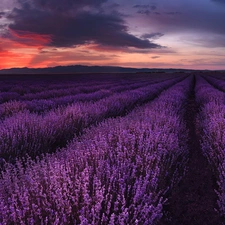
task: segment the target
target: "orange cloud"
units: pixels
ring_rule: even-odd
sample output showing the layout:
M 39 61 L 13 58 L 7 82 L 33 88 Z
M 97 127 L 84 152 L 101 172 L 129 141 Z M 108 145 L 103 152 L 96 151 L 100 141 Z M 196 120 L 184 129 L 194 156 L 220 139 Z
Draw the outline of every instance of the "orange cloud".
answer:
M 37 46 L 42 47 L 47 45 L 51 43 L 52 42 L 51 35 L 47 35 L 37 34 L 30 32 L 24 31 L 20 31 L 9 29 L 9 32 L 12 37 L 12 41 L 13 40 L 24 45 L 31 46 Z
M 22 67 L 31 66 L 30 62 L 39 54 L 41 48 L 42 49 L 43 48 L 51 42 L 51 37 L 48 35 L 41 35 L 28 32 L 20 32 L 9 30 L 10 39 L 0 37 L 0 69 L 16 67 Z

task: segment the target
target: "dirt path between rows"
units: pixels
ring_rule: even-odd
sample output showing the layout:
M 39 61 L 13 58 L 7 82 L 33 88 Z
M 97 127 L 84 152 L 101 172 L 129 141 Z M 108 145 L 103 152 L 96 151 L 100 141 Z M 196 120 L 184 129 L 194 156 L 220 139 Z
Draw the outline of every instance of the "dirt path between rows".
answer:
M 216 184 L 215 176 L 211 170 L 207 159 L 203 156 L 201 151 L 198 132 L 196 124 L 196 116 L 199 108 L 195 100 L 195 94 L 194 90 L 195 82 L 194 80 L 193 90 L 188 100 L 186 113 L 185 118 L 189 132 L 190 141 L 189 142 L 189 150 L 190 148 L 189 157 L 188 168 L 187 172 L 185 176 L 178 186 L 170 194 L 168 203 L 165 208 L 165 214 L 163 219 L 159 225 L 166 225 L 164 224 L 173 225 L 218 225 L 222 224 L 218 215 L 214 209 L 218 206 L 216 205 L 217 197 L 215 192 Z

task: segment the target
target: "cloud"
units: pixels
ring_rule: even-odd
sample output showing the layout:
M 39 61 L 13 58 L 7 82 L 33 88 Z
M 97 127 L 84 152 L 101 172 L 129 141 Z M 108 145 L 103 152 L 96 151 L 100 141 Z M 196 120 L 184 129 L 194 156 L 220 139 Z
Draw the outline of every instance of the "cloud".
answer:
M 59 47 L 73 47 L 81 45 L 95 44 L 105 46 L 116 47 L 114 48 L 123 47 L 127 48 L 132 47 L 142 49 L 160 48 L 162 46 L 153 43 L 146 39 L 141 39 L 129 33 L 128 28 L 124 19 L 120 14 L 106 14 L 89 10 L 90 11 L 83 10 L 79 10 L 71 14 L 69 12 L 73 7 L 82 9 L 80 8 L 87 6 L 94 7 L 102 4 L 105 0 L 99 0 L 95 1 L 89 0 L 80 1 L 68 0 L 63 4 L 58 0 L 35 0 L 31 3 L 27 2 L 24 0 L 19 0 L 21 4 L 21 8 L 14 8 L 12 12 L 7 18 L 14 22 L 8 26 L 11 31 L 12 31 L 13 35 L 8 34 L 8 37 L 23 43 L 24 44 L 28 43 L 29 36 L 37 36 L 48 39 L 45 45 Z M 57 13 L 59 9 L 62 13 Z M 72 5 L 69 7 L 69 2 Z M 32 4 L 36 6 L 34 8 Z
M 154 5 L 150 5 L 148 4 L 146 5 L 134 5 L 133 8 L 144 9 L 148 8 L 147 9 L 155 10 L 158 8 Z
M 165 14 L 172 15 L 179 15 L 183 13 L 179 12 L 175 11 L 176 12 L 165 12 Z
M 157 15 L 157 16 L 162 14 L 162 13 L 154 11 L 154 12 L 151 11 L 147 9 L 146 10 L 142 9 L 139 10 L 135 13 L 144 15 L 148 16 L 153 15 Z
M 153 56 L 150 58 L 155 59 L 160 58 L 160 56 Z
M 149 16 L 152 12 L 153 11 L 154 11 L 158 8 L 154 5 L 150 5 L 149 4 L 145 5 L 135 5 L 132 7 L 138 9 L 137 13 L 140 14 L 146 15 Z
M 116 8 L 120 7 L 120 4 L 116 3 L 114 3 L 109 6 L 112 8 Z
M 6 14 L 5 12 L 0 12 L 0 18 Z
M 88 46 L 88 49 L 93 50 L 98 52 L 102 52 L 109 53 L 107 52 L 126 53 L 134 53 L 147 54 L 151 52 L 151 53 L 155 51 L 155 50 L 159 50 L 162 51 L 162 49 L 166 49 L 166 47 L 160 46 L 161 47 L 144 48 L 140 49 L 142 48 L 129 47 L 129 48 L 118 46 L 113 46 L 90 44 L 92 45 Z M 159 46 L 158 45 L 153 43 L 153 45 Z
M 155 33 L 148 33 L 150 34 L 147 33 L 142 35 L 141 38 L 146 39 L 157 39 L 163 36 L 164 36 L 164 34 L 157 32 Z
M 87 63 L 88 62 L 99 62 L 108 61 L 114 59 L 116 56 L 111 55 L 99 54 L 82 53 L 78 51 L 74 52 L 69 49 L 67 50 L 62 52 L 48 51 L 43 51 L 39 53 L 42 53 L 37 55 L 30 61 L 29 66 L 35 67 L 33 66 L 38 66 L 44 64 L 46 64 L 46 62 L 56 63 L 59 62 L 63 62 L 65 65 L 72 64 L 75 62 L 78 63 L 83 62 Z
M 189 42 L 196 45 L 203 46 L 201 47 L 207 46 L 207 48 L 221 48 L 219 47 L 225 48 L 225 40 L 224 35 L 218 35 L 213 34 L 209 35 L 205 35 L 205 37 L 198 37 L 194 38 L 190 41 Z
M 133 8 L 148 8 L 150 6 L 148 5 L 142 5 L 136 4 L 138 5 L 134 5 Z
M 146 26 L 150 23 L 152 29 L 157 29 L 157 30 L 166 34 L 168 33 L 179 34 L 185 34 L 183 33 L 192 34 L 208 35 L 215 34 L 225 34 L 225 28 L 224 24 L 225 16 L 224 11 L 219 10 L 215 7 L 211 10 L 208 6 L 204 11 L 200 6 L 196 6 L 192 8 L 187 8 L 191 6 L 187 6 L 182 12 L 180 8 L 178 11 L 173 11 L 181 13 L 163 13 L 159 16 L 151 13 L 151 17 L 145 19 L 142 26 Z M 179 19 L 178 17 L 172 15 L 179 15 Z
M 225 0 L 211 0 L 216 3 L 220 3 L 225 4 Z
M 27 46 L 43 46 L 47 45 L 52 42 L 51 40 L 51 36 L 49 35 L 44 35 L 36 34 L 28 32 L 18 31 L 9 30 L 11 39 L 12 40 L 20 42 Z
M 147 9 L 147 10 L 140 9 L 142 10 L 138 10 L 137 13 L 140 14 L 141 14 L 149 16 L 151 13 L 151 11 Z
M 158 8 L 154 5 L 150 6 L 151 10 L 156 10 Z
M 0 11 L 10 10 L 14 7 L 17 6 L 17 2 L 18 4 L 17 0 L 1 0 L 0 9 Z
M 28 5 L 32 6 L 35 8 L 37 8 L 45 10 L 55 11 L 59 13 L 63 13 L 72 10 L 82 9 L 84 7 L 98 7 L 102 5 L 104 3 L 108 1 L 106 0 L 63 0 L 63 3 L 62 0 L 18 0 L 18 1 L 22 7 L 26 7 Z

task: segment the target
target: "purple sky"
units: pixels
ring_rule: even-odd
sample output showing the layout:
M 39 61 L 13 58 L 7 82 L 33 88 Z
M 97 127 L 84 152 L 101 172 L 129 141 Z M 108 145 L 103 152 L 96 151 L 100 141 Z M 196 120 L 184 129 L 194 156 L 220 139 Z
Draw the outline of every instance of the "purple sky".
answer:
M 135 0 L 126 0 L 122 1 L 110 0 L 1 0 L 0 11 L 0 68 L 23 67 L 45 67 L 49 66 L 81 64 L 88 65 L 108 65 L 138 67 L 149 67 L 209 69 L 225 69 L 225 0 L 146 0 L 139 1 Z

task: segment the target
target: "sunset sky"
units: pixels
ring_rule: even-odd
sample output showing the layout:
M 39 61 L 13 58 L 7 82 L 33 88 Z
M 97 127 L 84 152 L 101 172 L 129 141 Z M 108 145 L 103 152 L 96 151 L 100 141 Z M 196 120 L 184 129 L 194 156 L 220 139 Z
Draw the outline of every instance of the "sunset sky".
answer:
M 204 69 L 225 69 L 225 0 L 125 0 L 121 1 L 117 0 L 1 0 L 0 7 L 0 69 L 16 67 L 51 67 L 61 65 L 103 65 L 143 68 L 181 68 Z

